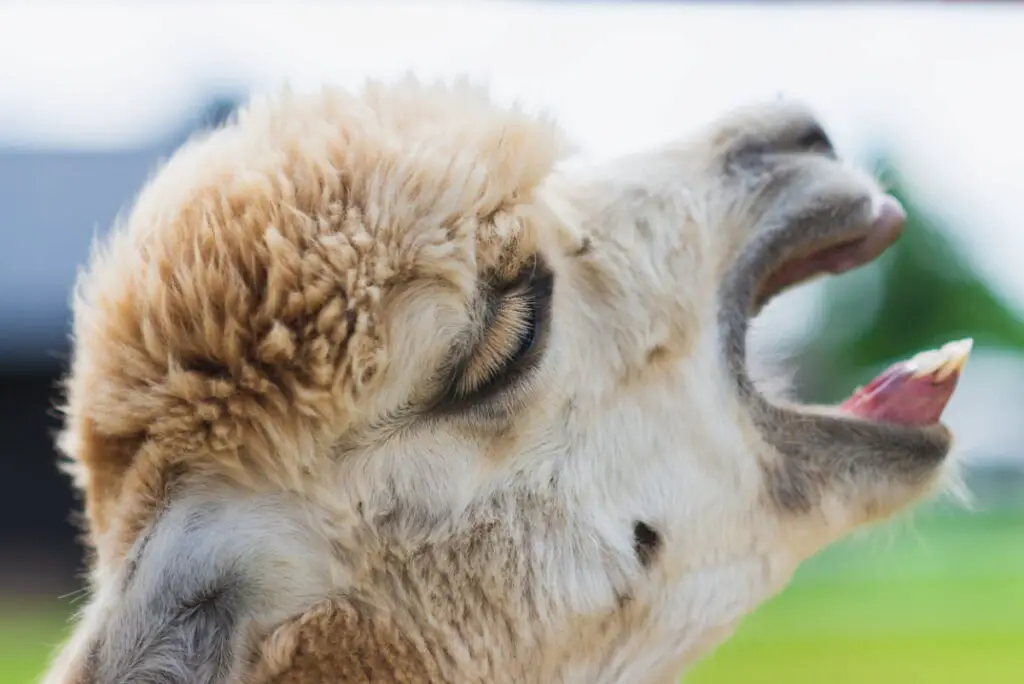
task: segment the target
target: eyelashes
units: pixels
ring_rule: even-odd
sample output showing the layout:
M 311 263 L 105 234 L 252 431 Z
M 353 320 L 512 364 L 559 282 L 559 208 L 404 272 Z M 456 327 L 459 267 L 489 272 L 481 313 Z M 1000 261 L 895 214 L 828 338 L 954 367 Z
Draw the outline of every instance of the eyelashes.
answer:
M 482 335 L 470 354 L 456 365 L 442 402 L 449 408 L 469 408 L 520 384 L 538 364 L 542 357 L 549 321 L 554 278 L 552 273 L 538 259 L 528 265 L 514 281 L 492 295 L 492 301 Z
M 538 336 L 538 300 L 528 287 L 503 295 L 482 341 L 477 347 L 469 361 L 460 373 L 456 385 L 458 394 L 464 396 L 485 391 L 500 380 L 535 347 Z

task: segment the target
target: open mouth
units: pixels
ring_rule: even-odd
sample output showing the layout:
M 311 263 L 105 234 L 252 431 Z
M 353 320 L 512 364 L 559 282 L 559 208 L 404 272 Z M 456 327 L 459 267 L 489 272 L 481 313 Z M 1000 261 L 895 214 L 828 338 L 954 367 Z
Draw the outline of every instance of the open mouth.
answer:
M 895 363 L 864 386 L 856 389 L 851 396 L 838 406 L 840 413 L 864 420 L 914 427 L 924 427 L 938 423 L 952 396 L 973 344 L 971 338 L 948 343 L 938 349 L 921 352 L 909 360 Z M 762 283 L 757 301 L 758 305 L 783 290 L 821 274 L 841 274 L 873 261 L 897 240 L 905 224 L 906 214 L 897 200 L 888 196 L 872 225 L 866 233 L 855 238 L 827 245 L 791 258 L 773 271 Z

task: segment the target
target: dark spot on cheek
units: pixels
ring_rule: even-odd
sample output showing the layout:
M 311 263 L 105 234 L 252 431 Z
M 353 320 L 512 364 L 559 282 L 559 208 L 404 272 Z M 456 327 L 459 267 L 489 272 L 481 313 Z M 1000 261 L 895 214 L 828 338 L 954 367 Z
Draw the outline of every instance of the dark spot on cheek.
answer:
M 634 550 L 642 566 L 646 568 L 650 566 L 661 546 L 661 538 L 657 531 L 642 521 L 636 521 L 634 524 Z

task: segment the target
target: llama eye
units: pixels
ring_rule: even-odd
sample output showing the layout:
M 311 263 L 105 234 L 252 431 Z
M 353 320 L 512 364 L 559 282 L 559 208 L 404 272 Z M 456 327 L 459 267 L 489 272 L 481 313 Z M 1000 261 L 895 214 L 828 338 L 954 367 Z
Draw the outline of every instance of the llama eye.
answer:
M 536 347 L 538 336 L 538 301 L 529 287 L 521 287 L 502 296 L 483 339 L 459 374 L 457 393 L 462 396 L 475 395 L 488 392 L 503 383 L 503 378 L 514 372 L 518 364 L 524 361 Z
M 469 401 L 476 403 L 489 396 L 514 386 L 537 365 L 542 355 L 554 275 L 545 269 L 534 268 L 496 295 L 485 332 L 471 355 L 460 367 L 447 393 L 447 403 Z

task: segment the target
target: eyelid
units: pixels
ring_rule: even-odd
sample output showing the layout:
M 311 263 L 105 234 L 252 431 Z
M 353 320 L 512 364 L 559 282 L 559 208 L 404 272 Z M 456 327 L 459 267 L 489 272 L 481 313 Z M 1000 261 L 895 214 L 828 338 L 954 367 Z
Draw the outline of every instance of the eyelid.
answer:
M 536 326 L 539 304 L 531 288 L 527 285 L 509 291 L 500 297 L 485 333 L 464 366 L 459 371 L 456 386 L 459 395 L 465 396 L 484 391 L 513 365 L 518 362 L 524 334 L 536 338 L 536 331 L 529 329 Z
M 553 293 L 554 275 L 539 258 L 522 270 L 521 276 L 492 294 L 492 304 L 489 308 L 484 333 L 471 352 L 461 361 L 455 362 L 450 371 L 450 381 L 440 400 L 440 404 L 447 410 L 457 410 L 484 402 L 494 395 L 504 394 L 504 390 L 515 386 L 536 367 L 543 354 L 549 325 L 551 298 Z M 510 303 L 529 301 L 529 309 L 516 319 L 517 324 L 528 325 L 533 321 L 533 344 L 521 358 L 511 358 L 518 354 L 521 335 L 514 335 L 516 343 L 500 356 L 494 355 L 496 369 L 489 377 L 471 387 L 465 387 L 466 374 L 474 361 L 481 358 L 481 351 L 494 336 L 494 326 L 507 319 Z

